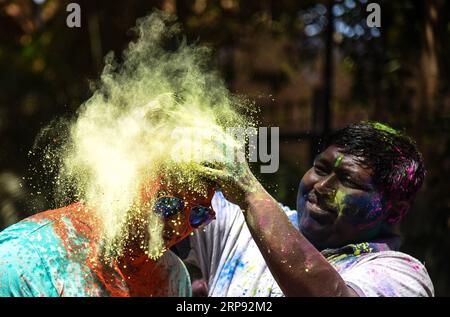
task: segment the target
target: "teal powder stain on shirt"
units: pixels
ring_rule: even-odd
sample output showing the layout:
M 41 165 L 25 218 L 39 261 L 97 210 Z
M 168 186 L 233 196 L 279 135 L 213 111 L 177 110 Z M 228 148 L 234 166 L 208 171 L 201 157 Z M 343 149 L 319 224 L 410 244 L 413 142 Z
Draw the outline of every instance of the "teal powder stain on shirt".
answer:
M 122 278 L 116 267 L 100 260 L 98 251 L 101 247 L 101 243 L 96 233 L 95 224 L 82 212 L 77 213 L 78 205 L 74 204 L 57 210 L 43 212 L 15 224 L 0 232 L 0 297 L 64 297 L 133 296 L 129 286 Z M 155 296 L 191 296 L 190 281 L 186 267 L 176 255 L 169 251 L 154 265 L 158 270 L 168 274 L 162 282 L 156 280 Z M 92 264 L 94 260 L 101 265 L 97 266 Z M 153 280 L 149 276 L 149 283 Z

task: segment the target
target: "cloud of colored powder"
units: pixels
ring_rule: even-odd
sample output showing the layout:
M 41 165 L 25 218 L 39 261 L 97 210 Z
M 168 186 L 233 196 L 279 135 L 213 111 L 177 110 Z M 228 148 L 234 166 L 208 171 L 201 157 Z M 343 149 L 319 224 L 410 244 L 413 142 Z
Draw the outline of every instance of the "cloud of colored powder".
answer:
M 70 123 L 68 141 L 59 149 L 56 160 L 59 165 L 59 174 L 56 182 L 58 195 L 64 197 L 70 189 L 75 191 L 77 197 L 96 212 L 102 222 L 107 249 L 116 253 L 123 249 L 123 237 L 131 235 L 127 230 L 130 219 L 138 219 L 144 215 L 148 220 L 147 232 L 149 237 L 147 248 L 150 257 L 157 258 L 164 250 L 162 235 L 162 219 L 146 211 L 150 205 L 142 203 L 142 189 L 156 181 L 160 177 L 170 176 L 194 192 L 206 193 L 206 184 L 189 160 L 175 160 L 174 149 L 183 145 L 203 149 L 202 153 L 210 153 L 211 157 L 203 155 L 201 161 L 215 160 L 223 154 L 221 146 L 214 142 L 204 142 L 203 138 L 191 139 L 189 134 L 174 137 L 173 131 L 182 128 L 197 129 L 203 132 L 207 131 L 220 137 L 221 143 L 233 146 L 243 145 L 227 133 L 227 128 L 250 126 L 248 116 L 242 114 L 243 103 L 229 93 L 218 73 L 210 67 L 211 53 L 207 48 L 188 44 L 184 39 L 173 45 L 180 32 L 180 28 L 174 17 L 157 12 L 138 20 L 135 29 L 139 38 L 130 44 L 123 54 L 123 61 L 119 63 L 112 54 L 107 55 L 98 88 L 80 108 L 75 119 Z M 49 160 L 55 160 L 50 154 Z

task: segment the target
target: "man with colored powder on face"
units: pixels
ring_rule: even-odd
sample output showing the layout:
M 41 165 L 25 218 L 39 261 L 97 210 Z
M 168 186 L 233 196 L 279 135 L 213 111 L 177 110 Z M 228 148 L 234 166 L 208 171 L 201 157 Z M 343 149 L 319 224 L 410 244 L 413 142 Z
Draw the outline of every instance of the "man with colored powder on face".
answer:
M 63 208 L 39 213 L 9 227 L 0 233 L 0 296 L 14 297 L 18 296 L 46 297 L 67 296 L 71 297 L 92 296 L 117 296 L 121 297 L 138 296 L 191 296 L 191 285 L 189 275 L 183 263 L 169 248 L 188 236 L 195 229 L 207 225 L 214 217 L 214 212 L 209 208 L 214 190 L 209 184 L 206 194 L 185 190 L 180 190 L 180 186 L 170 186 L 160 178 L 158 187 L 152 186 L 150 191 L 144 191 L 142 207 L 145 212 L 130 217 L 126 228 L 127 232 L 124 236 L 123 252 L 116 256 L 106 255 L 102 232 L 103 223 L 92 209 L 80 203 L 76 203 Z M 162 218 L 164 247 L 158 257 L 150 258 L 148 252 L 148 244 L 152 243 L 146 228 L 150 225 L 145 217 L 150 218 L 149 211 Z M 146 203 L 150 197 L 154 199 L 152 203 Z
M 403 134 L 383 124 L 370 122 L 363 122 L 341 129 L 332 135 L 325 150 L 316 157 L 314 164 L 302 178 L 298 189 L 297 212 L 278 204 L 264 189 L 252 174 L 245 162 L 234 166 L 198 167 L 221 185 L 222 191 L 213 198 L 212 205 L 217 214 L 217 220 L 203 232 L 196 232 L 191 239 L 192 250 L 187 262 L 196 265 L 201 271 L 211 296 L 434 296 L 433 285 L 423 264 L 413 257 L 398 251 L 400 239 L 391 228 L 400 221 L 410 208 L 416 194 L 423 182 L 425 171 L 422 158 L 414 142 Z

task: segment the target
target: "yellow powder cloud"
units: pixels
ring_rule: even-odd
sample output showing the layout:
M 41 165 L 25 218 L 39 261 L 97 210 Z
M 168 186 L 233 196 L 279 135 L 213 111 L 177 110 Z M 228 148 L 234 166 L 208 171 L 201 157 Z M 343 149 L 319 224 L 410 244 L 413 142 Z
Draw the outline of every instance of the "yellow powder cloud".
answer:
M 236 140 L 227 133 L 227 128 L 250 126 L 247 117 L 241 114 L 242 103 L 230 94 L 216 71 L 207 66 L 211 62 L 209 50 L 201 46 L 188 45 L 185 40 L 168 48 L 167 43 L 174 43 L 181 29 L 173 17 L 159 11 L 138 21 L 135 29 L 140 37 L 124 51 L 122 63 L 118 63 L 112 54 L 107 56 L 98 89 L 80 108 L 75 119 L 70 126 L 69 138 L 58 158 L 61 163 L 57 184 L 59 194 L 63 196 L 69 187 L 75 188 L 77 197 L 96 211 L 103 223 L 106 246 L 113 253 L 120 253 L 123 247 L 123 237 L 130 234 L 127 230 L 129 220 L 145 216 L 148 221 L 147 233 L 150 237 L 147 247 L 150 257 L 157 258 L 164 250 L 161 234 L 162 226 L 160 218 L 144 212 L 150 207 L 141 203 L 141 193 L 143 186 L 168 173 L 191 190 L 201 193 L 206 191 L 205 184 L 192 166 L 196 160 L 211 161 L 225 159 L 223 145 L 242 146 L 242 140 Z M 198 157 L 183 156 L 187 149 L 201 150 L 202 155 Z M 198 135 L 216 135 L 217 143 Z M 180 133 L 180 131 L 198 131 L 199 133 Z

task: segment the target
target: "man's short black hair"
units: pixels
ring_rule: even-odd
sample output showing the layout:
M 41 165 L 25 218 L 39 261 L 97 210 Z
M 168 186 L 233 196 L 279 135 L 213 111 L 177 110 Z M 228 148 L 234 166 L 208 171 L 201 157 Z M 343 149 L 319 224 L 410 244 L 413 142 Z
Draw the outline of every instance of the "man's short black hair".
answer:
M 342 153 L 353 155 L 357 157 L 362 166 L 370 168 L 373 172 L 372 177 L 375 187 L 382 192 L 387 201 L 398 200 L 412 201 L 423 183 L 426 172 L 422 156 L 418 149 L 416 144 L 412 139 L 401 132 L 394 129 L 384 124 L 376 122 L 359 122 L 361 123 L 352 124 L 333 133 L 328 141 L 328 145 L 334 145 L 338 147 Z

